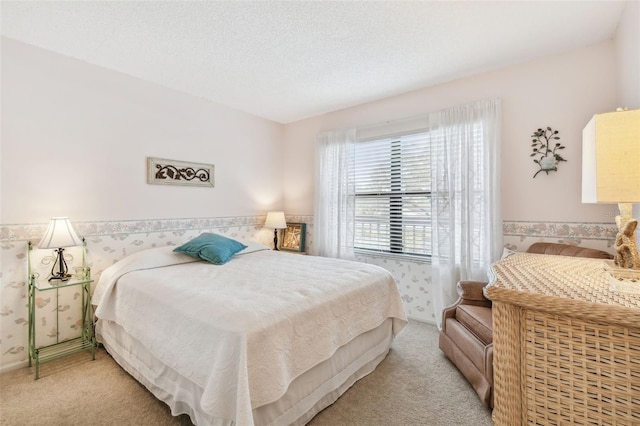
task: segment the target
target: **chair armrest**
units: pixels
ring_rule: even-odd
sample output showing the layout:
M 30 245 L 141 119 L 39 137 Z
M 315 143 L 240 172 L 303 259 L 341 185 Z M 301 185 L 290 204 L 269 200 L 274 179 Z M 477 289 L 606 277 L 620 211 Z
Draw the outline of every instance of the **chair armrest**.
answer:
M 483 289 L 487 284 L 487 282 L 473 281 L 458 281 L 457 286 L 459 297 L 452 305 L 443 309 L 442 313 L 443 331 L 444 329 L 444 324 L 447 318 L 454 318 L 455 316 L 457 306 L 463 304 L 481 306 L 492 308 L 492 302 L 488 299 L 484 297 Z
M 483 289 L 487 284 L 487 282 L 473 281 L 458 281 L 457 286 L 460 301 L 460 303 L 477 305 L 491 307 L 491 301 L 484 297 Z
M 461 299 L 458 299 L 454 304 L 450 306 L 443 309 L 442 314 L 442 324 L 443 330 L 444 330 L 447 317 L 448 318 L 455 318 L 456 308 L 459 304 Z
M 479 306 L 492 307 L 492 301 L 484 297 L 483 289 L 487 284 L 487 282 L 471 281 L 459 281 L 457 284 L 459 298 L 450 306 L 445 308 L 443 312 L 446 318 L 448 312 L 452 310 L 454 311 L 457 306 L 461 304 L 474 305 Z

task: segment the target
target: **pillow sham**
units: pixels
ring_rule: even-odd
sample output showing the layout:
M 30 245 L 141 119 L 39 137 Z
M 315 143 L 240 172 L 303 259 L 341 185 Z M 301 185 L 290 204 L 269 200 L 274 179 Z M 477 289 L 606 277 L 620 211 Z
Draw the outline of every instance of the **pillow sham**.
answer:
M 247 246 L 237 241 L 217 234 L 209 233 L 203 233 L 197 237 L 174 249 L 173 251 L 208 261 L 213 264 L 221 265 L 225 263 L 238 252 L 246 248 Z

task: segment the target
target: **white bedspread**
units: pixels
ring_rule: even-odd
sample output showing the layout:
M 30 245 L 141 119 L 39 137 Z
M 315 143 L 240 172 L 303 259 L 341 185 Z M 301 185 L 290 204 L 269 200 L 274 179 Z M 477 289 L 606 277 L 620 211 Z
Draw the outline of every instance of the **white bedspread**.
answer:
M 114 321 L 142 343 L 156 356 L 204 389 L 200 404 L 207 413 L 235 421 L 237 425 L 253 425 L 252 409 L 277 400 L 297 376 L 328 358 L 341 346 L 363 332 L 374 329 L 387 318 L 393 318 L 393 331 L 396 335 L 406 324 L 406 316 L 396 284 L 389 272 L 376 266 L 333 259 L 267 251 L 258 251 L 237 256 L 224 265 L 214 265 L 169 252 L 170 247 L 134 253 L 135 260 L 125 259 L 104 271 L 94 293 L 93 303 L 97 304 L 96 316 L 103 320 Z

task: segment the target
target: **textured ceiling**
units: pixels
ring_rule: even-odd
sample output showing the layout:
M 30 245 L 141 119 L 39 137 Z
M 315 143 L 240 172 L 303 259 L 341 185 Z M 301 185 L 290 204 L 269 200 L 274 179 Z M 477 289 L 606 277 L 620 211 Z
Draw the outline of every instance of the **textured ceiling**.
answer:
M 197 96 L 275 121 L 285 123 L 406 92 L 481 72 L 585 46 L 613 38 L 626 3 L 615 1 L 555 1 L 507 2 L 463 1 L 321 2 L 153 1 L 73 1 L 20 2 L 2 1 L 0 5 L 2 35 Z

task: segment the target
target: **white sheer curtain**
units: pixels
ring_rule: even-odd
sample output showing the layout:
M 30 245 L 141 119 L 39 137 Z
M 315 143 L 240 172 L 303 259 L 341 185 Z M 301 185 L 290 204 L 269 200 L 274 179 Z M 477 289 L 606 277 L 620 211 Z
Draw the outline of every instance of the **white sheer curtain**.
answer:
M 322 133 L 318 135 L 316 145 L 317 149 L 316 190 L 314 213 L 314 246 L 318 255 L 329 257 L 349 259 L 353 258 L 353 227 L 355 215 L 354 206 L 354 179 L 350 176 L 354 169 L 351 163 L 353 159 L 353 152 L 356 133 L 356 129 L 348 129 Z
M 460 280 L 474 280 L 487 281 L 488 266 L 500 257 L 502 250 L 502 229 L 500 187 L 500 149 L 501 105 L 499 100 L 485 100 L 429 114 L 432 179 L 432 283 L 434 312 L 438 327 L 441 328 L 441 310 L 457 299 L 456 283 Z

